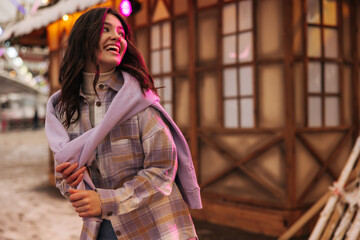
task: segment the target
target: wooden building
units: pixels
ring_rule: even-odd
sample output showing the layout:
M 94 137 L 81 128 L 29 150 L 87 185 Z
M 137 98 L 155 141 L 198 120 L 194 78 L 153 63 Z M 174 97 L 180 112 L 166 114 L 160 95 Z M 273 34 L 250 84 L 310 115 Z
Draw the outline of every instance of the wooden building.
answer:
M 313 203 L 320 197 L 337 178 L 343 167 L 359 130 L 360 29 L 360 1 L 356 0 L 141 0 L 141 11 L 128 19 L 134 33 L 136 42 L 158 86 L 165 86 L 161 90 L 161 103 L 173 117 L 188 139 L 202 192 L 204 210 L 191 211 L 194 217 L 267 235 L 279 236 Z M 49 74 L 53 91 L 59 88 L 57 83 L 62 41 L 68 36 L 71 27 L 61 27 L 61 20 L 47 27 L 48 44 L 51 50 L 51 64 Z M 108 1 L 115 7 L 120 1 Z

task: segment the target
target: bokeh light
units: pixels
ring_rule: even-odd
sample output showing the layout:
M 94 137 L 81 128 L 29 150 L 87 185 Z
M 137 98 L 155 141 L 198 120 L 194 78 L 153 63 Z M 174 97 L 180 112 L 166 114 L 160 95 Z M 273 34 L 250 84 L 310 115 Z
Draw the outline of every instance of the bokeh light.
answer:
M 130 16 L 131 12 L 132 12 L 132 8 L 131 4 L 129 0 L 123 0 L 120 4 L 120 13 L 125 16 L 127 17 Z

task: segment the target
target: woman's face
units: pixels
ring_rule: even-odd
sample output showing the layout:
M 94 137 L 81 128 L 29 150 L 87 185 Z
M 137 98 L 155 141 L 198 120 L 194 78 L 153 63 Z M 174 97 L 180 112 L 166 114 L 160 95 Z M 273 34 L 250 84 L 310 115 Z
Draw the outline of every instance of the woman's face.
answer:
M 107 14 L 105 19 L 103 31 L 99 43 L 99 60 L 100 72 L 107 72 L 111 71 L 120 64 L 126 51 L 127 46 L 127 42 L 125 39 L 125 33 L 123 27 L 121 23 L 117 17 L 111 14 Z

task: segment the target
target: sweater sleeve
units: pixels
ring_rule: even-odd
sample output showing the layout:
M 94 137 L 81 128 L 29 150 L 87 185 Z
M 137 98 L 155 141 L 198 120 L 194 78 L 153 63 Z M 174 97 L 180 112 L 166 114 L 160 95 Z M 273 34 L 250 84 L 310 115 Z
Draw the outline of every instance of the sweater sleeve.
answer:
M 56 166 L 58 165 L 56 161 L 53 162 L 55 162 L 54 173 L 56 187 L 58 188 L 60 192 L 64 197 L 68 199 L 70 195 L 68 191 L 70 189 L 70 185 L 66 183 L 67 182 L 63 179 L 61 174 L 55 171 Z
M 176 148 L 170 131 L 161 118 L 159 113 L 154 108 L 150 108 L 138 114 L 139 126 L 143 151 L 144 152 L 143 169 L 137 172 L 134 178 L 126 182 L 119 189 L 97 189 L 101 201 L 103 218 L 116 214 L 118 215 L 127 213 L 147 205 L 160 199 L 165 196 L 170 195 L 176 174 L 177 168 L 177 157 Z

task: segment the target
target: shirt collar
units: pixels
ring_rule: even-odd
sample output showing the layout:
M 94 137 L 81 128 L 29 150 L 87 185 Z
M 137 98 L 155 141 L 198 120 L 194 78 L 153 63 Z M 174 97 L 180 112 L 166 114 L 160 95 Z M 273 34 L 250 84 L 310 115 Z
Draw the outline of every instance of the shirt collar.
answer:
M 122 87 L 124 83 L 124 79 L 122 73 L 123 72 L 116 72 L 111 78 L 107 80 L 104 84 L 116 91 L 118 92 Z
M 122 73 L 123 72 L 116 72 L 116 74 L 112 75 L 114 76 L 110 78 L 103 83 L 104 84 L 110 88 L 118 92 L 122 87 L 124 83 L 124 79 Z M 84 92 L 83 93 L 83 89 L 81 86 L 80 90 L 79 95 L 85 98 L 86 98 L 86 96 Z

